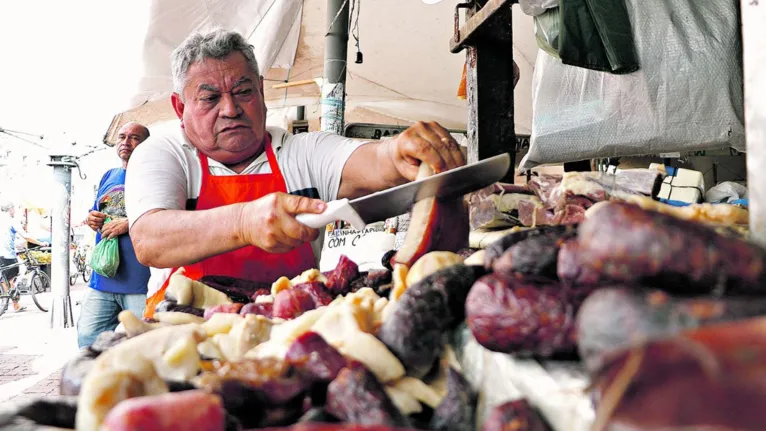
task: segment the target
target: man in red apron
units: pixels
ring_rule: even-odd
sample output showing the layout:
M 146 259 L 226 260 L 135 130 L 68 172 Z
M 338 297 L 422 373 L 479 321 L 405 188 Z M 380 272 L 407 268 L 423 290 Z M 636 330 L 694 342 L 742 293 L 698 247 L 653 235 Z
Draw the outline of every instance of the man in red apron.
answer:
M 133 241 L 138 258 L 143 264 L 153 267 L 154 287 L 151 280 L 145 316 L 152 316 L 155 305 L 162 300 L 169 276 L 182 266 L 186 276 L 196 279 L 206 275 L 223 275 L 270 283 L 282 276 L 292 277 L 315 266 L 311 243 L 320 233 L 298 222 L 294 216 L 301 213 L 322 213 L 328 200 L 356 197 L 414 180 L 420 163 L 427 163 L 439 172 L 465 164 L 463 153 L 449 133 L 436 123 L 419 123 L 392 139 L 375 143 L 360 143 L 330 133 L 311 133 L 292 136 L 272 128 L 267 129 L 263 82 L 251 46 L 237 33 L 218 30 L 210 33 L 190 35 L 173 53 L 174 94 L 170 98 L 183 130 L 173 136 L 152 132 L 152 137 L 132 155 L 142 163 L 131 163 L 126 184 L 126 197 Z M 303 188 L 325 190 L 312 198 L 288 193 Z M 190 206 L 189 201 L 196 193 L 196 201 Z

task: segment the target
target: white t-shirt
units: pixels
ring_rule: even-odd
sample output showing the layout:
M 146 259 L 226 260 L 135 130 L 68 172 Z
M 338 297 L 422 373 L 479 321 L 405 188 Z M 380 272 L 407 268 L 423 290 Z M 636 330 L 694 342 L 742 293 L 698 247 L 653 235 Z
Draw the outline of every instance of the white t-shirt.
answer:
M 150 138 L 136 148 L 131 157 L 127 171 L 125 187 L 125 199 L 128 218 L 130 226 L 145 213 L 155 209 L 168 209 L 183 210 L 194 206 L 201 187 L 201 167 L 196 148 L 189 143 L 177 120 L 152 127 Z M 285 180 L 288 193 L 330 201 L 337 199 L 343 167 L 351 154 L 364 143 L 330 133 L 316 132 L 293 135 L 283 129 L 267 127 L 280 170 Z M 240 174 L 258 174 L 271 172 L 265 151 Z M 159 270 L 152 268 L 152 275 L 149 285 L 149 295 L 153 294 L 167 277 L 170 270 Z M 215 175 L 238 175 L 227 167 L 213 160 L 209 160 L 210 174 Z M 320 255 L 323 235 L 312 244 L 316 262 Z

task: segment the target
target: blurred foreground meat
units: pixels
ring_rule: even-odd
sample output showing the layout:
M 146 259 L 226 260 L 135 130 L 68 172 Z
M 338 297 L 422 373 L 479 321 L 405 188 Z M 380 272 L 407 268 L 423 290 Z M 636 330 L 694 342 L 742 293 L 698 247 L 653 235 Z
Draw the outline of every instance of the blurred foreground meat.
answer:
M 596 392 L 597 412 L 593 430 L 615 429 L 668 430 L 704 429 L 729 430 L 763 430 L 766 423 L 766 359 L 766 318 L 757 318 L 740 322 L 716 325 L 683 332 L 672 338 L 648 342 L 617 353 L 599 370 L 592 374 L 592 382 Z
M 181 429 L 196 431 L 225 431 L 225 413 L 219 396 L 196 390 L 152 396 L 147 396 L 125 400 L 116 405 L 108 414 L 101 429 L 105 431 L 163 431 Z
M 220 313 L 225 313 L 238 314 L 245 304 L 241 303 L 238 303 L 234 302 L 236 303 L 218 305 L 206 308 L 204 312 L 203 316 L 205 320 L 209 320 L 213 314 Z
M 113 331 L 105 331 L 100 334 L 91 346 L 80 351 L 73 359 L 69 360 L 62 371 L 59 391 L 60 395 L 75 396 L 79 394 L 83 382 L 86 376 L 91 370 L 96 358 L 103 352 L 112 347 L 126 340 L 127 336 L 123 333 L 116 333 Z
M 287 320 L 295 318 L 307 311 L 315 309 L 317 305 L 312 296 L 308 291 L 301 289 L 296 289 L 293 288 L 280 291 L 275 297 L 273 305 L 273 317 L 279 318 Z
M 524 230 L 510 233 L 486 247 L 485 251 L 484 264 L 485 268 L 492 269 L 496 261 L 502 256 L 512 247 L 526 240 L 541 236 L 547 236 L 553 238 L 567 238 L 575 235 L 576 231 L 576 227 L 570 226 L 545 226 L 537 228 Z
M 752 243 L 721 235 L 700 224 L 687 222 L 670 216 L 645 210 L 630 204 L 610 202 L 600 207 L 593 215 L 581 224 L 578 231 L 579 264 L 586 270 L 594 270 L 610 280 L 614 281 L 657 286 L 673 292 L 690 294 L 699 293 L 709 293 L 717 288 L 725 288 L 727 293 L 766 293 L 766 255 L 762 249 Z
M 358 265 L 354 262 L 344 255 L 341 255 L 338 263 L 334 269 L 328 274 L 327 289 L 334 295 L 346 295 L 350 290 L 351 282 L 359 277 Z
M 197 380 L 198 387 L 221 396 L 226 411 L 234 417 L 245 427 L 257 428 L 271 426 L 281 426 L 296 422 L 302 413 L 303 396 L 310 386 L 312 382 L 291 374 L 289 365 L 282 360 L 263 359 L 261 360 L 246 360 L 235 363 L 213 363 L 213 370 L 204 372 Z
M 74 428 L 77 408 L 77 397 L 48 397 L 30 402 L 23 406 L 18 410 L 17 415 L 34 421 L 36 424 L 61 428 Z M 0 415 L 0 428 L 6 425 L 3 420 L 2 415 Z
M 601 289 L 591 294 L 584 302 L 578 312 L 576 326 L 579 353 L 588 370 L 596 370 L 600 368 L 609 354 L 647 340 L 665 338 L 675 335 L 682 331 L 712 324 L 766 315 L 766 298 L 685 298 L 673 297 L 659 290 L 624 288 L 620 289 Z
M 429 426 L 430 429 L 436 431 L 472 431 L 475 427 L 475 422 L 474 417 L 476 397 L 470 385 L 463 375 L 452 367 L 447 368 L 447 395 L 438 406 L 435 410 Z
M 396 427 L 409 427 L 409 422 L 394 405 L 379 382 L 372 373 L 359 363 L 355 363 L 349 367 L 343 369 L 328 387 L 327 400 L 327 411 L 346 422 L 368 425 L 384 425 Z
M 563 286 L 556 280 L 541 284 L 519 277 L 508 277 L 494 273 L 485 276 L 476 281 L 469 294 L 466 303 L 466 321 L 474 336 L 481 345 L 490 350 L 505 353 L 522 353 L 547 357 L 557 353 L 564 354 L 574 353 L 576 349 L 574 326 L 575 313 L 589 289 L 581 291 Z
M 561 244 L 557 258 L 556 268 L 558 279 L 568 285 L 591 286 L 595 286 L 606 283 L 608 278 L 592 265 L 585 264 L 589 258 L 585 251 L 580 250 L 580 246 L 577 239 L 570 239 Z
M 442 336 L 443 332 L 462 320 L 464 311 L 465 298 L 476 277 L 474 268 L 463 265 L 455 265 L 436 272 L 407 288 L 400 298 L 390 317 L 385 320 L 378 333 L 378 337 L 402 362 L 411 376 L 419 378 L 425 376 L 432 368 L 437 358 L 441 356 L 444 342 Z
M 264 283 L 259 283 L 244 279 L 225 276 L 208 275 L 201 278 L 199 281 L 206 285 L 224 293 L 234 302 L 242 303 L 246 303 L 250 302 L 250 298 L 260 289 L 268 289 L 270 286 Z
M 273 303 L 268 302 L 266 303 L 250 303 L 243 306 L 240 311 L 240 315 L 244 316 L 248 314 L 252 314 L 261 315 L 268 318 L 273 318 Z
M 336 423 L 325 424 L 319 423 L 302 423 L 284 428 L 266 428 L 261 430 L 266 431 L 333 431 L 337 430 L 348 431 L 417 431 L 410 428 L 394 427 L 379 425 L 368 425 Z
M 319 334 L 312 332 L 307 332 L 298 337 L 289 348 L 286 355 L 287 362 L 306 378 L 312 382 L 329 382 L 335 379 L 342 368 L 347 365 L 345 358 L 334 348 L 327 343 Z
M 312 299 L 316 307 L 325 306 L 330 304 L 334 298 L 330 293 L 324 283 L 317 281 L 311 281 L 309 282 L 301 283 L 292 287 L 293 290 L 307 292 Z M 343 259 L 345 255 L 340 258 Z
M 483 431 L 550 431 L 550 429 L 540 416 L 538 412 L 524 399 L 508 402 L 493 408 L 489 416 L 484 422 L 483 427 Z
M 544 277 L 552 280 L 557 278 L 557 264 L 559 252 L 563 243 L 574 236 L 574 230 L 561 233 L 556 232 L 534 236 L 518 242 L 507 249 L 492 265 L 492 269 L 496 272 L 510 277 L 515 273 Z

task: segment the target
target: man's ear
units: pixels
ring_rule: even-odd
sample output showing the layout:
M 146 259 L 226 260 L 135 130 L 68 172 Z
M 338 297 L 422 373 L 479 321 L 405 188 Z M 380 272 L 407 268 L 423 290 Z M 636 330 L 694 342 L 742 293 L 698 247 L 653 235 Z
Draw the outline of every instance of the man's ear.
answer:
M 183 118 L 183 114 L 185 107 L 185 105 L 180 96 L 176 93 L 171 93 L 171 102 L 175 112 L 178 118 L 181 119 Z
M 264 79 L 262 75 L 260 78 L 260 91 L 262 98 L 265 97 L 264 94 Z

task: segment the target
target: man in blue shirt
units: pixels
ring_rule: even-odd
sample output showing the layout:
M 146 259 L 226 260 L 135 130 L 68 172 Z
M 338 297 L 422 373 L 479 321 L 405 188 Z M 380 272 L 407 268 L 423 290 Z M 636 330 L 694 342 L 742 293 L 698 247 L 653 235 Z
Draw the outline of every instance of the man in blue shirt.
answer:
M 117 315 L 124 310 L 128 310 L 141 317 L 145 305 L 150 269 L 138 263 L 128 230 L 128 221 L 125 209 L 124 190 L 126 170 L 130 156 L 138 145 L 149 137 L 149 131 L 145 126 L 132 122 L 124 125 L 118 132 L 117 152 L 122 162 L 122 167 L 108 170 L 101 179 L 96 200 L 87 218 L 87 225 L 97 232 L 96 245 L 103 239 L 118 238 L 120 263 L 117 273 L 112 277 L 104 277 L 94 272 L 90 284 L 90 288 L 83 299 L 78 324 L 78 344 L 80 348 L 90 346 L 101 332 L 115 329 L 118 324 Z

